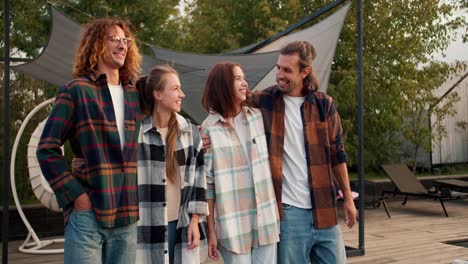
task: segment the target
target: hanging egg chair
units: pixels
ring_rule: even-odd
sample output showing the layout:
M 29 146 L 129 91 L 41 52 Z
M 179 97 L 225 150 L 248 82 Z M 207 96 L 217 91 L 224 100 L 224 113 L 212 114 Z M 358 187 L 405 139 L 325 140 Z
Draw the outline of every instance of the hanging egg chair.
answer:
M 18 145 L 24 130 L 32 117 L 41 109 L 47 105 L 53 103 L 54 99 L 52 98 L 36 106 L 26 117 L 21 126 L 15 139 L 12 151 L 10 167 L 10 171 L 12 194 L 18 213 L 23 221 L 28 231 L 28 235 L 23 244 L 19 246 L 18 250 L 23 253 L 40 254 L 47 254 L 62 253 L 64 252 L 63 248 L 55 249 L 46 249 L 45 247 L 49 246 L 54 243 L 63 243 L 65 239 L 58 239 L 40 240 L 36 233 L 25 216 L 20 203 L 16 189 L 15 172 L 15 162 Z M 27 149 L 27 156 L 29 179 L 33 192 L 42 205 L 53 211 L 61 211 L 53 191 L 44 177 L 40 169 L 38 161 L 36 157 L 36 151 L 46 120 L 43 120 L 36 128 L 32 134 Z

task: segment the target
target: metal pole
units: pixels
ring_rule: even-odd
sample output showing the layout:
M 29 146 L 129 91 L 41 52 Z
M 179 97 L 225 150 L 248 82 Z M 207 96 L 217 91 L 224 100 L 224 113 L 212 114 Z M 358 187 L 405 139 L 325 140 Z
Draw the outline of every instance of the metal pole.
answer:
M 365 254 L 364 241 L 364 195 L 365 191 L 364 180 L 364 130 L 363 107 L 363 34 L 362 30 L 363 4 L 363 0 L 357 0 L 357 69 L 357 88 L 358 110 L 358 166 L 359 188 L 360 197 L 359 202 L 359 249 L 361 249 L 363 254 Z
M 9 166 L 10 162 L 9 155 L 9 125 L 10 121 L 9 118 L 10 114 L 9 110 L 10 106 L 10 64 L 10 38 L 9 40 L 10 32 L 10 11 L 9 0 L 4 0 L 3 16 L 4 18 L 4 81 L 3 86 L 4 90 L 3 97 L 3 214 L 2 237 L 2 244 L 3 248 L 2 253 L 2 264 L 8 264 L 8 231 L 9 199 L 10 178 L 9 171 L 10 170 Z

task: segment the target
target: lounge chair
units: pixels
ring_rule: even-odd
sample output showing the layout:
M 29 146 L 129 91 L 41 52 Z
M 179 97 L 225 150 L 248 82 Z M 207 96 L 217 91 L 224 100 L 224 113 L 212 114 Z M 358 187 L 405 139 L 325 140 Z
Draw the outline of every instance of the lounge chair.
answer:
M 402 195 L 406 196 L 402 204 L 405 205 L 409 196 L 428 198 L 432 199 L 439 200 L 442 207 L 446 216 L 449 217 L 444 204 L 445 200 L 463 199 L 468 197 L 468 193 L 458 193 L 454 194 L 437 192 L 429 192 L 409 169 L 406 165 L 402 164 L 389 164 L 385 165 L 382 165 L 382 167 L 395 186 L 396 187 L 394 191 L 382 191 L 382 197 L 385 197 L 385 194 Z
M 443 179 L 439 180 L 434 180 L 434 184 L 435 183 L 440 187 L 438 188 L 444 190 L 446 189 L 460 191 L 464 192 L 468 191 L 468 181 L 461 180 L 457 179 Z

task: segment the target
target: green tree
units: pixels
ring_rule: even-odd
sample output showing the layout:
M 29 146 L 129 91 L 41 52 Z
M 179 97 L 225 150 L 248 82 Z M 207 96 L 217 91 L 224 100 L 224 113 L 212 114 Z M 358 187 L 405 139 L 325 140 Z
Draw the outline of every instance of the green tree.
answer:
M 179 11 L 177 7 L 179 0 L 135 0 L 130 2 L 121 0 L 117 1 L 103 0 L 96 1 L 94 0 L 66 1 L 57 0 L 51 2 L 56 6 L 75 19 L 82 24 L 89 22 L 92 18 L 109 17 L 117 17 L 125 19 L 131 22 L 142 50 L 148 54 L 149 50 L 146 44 L 158 45 L 164 47 L 171 47 L 179 33 L 174 27 L 173 19 L 179 16 Z
M 460 101 L 460 97 L 456 92 L 452 92 L 441 98 L 442 94 L 438 90 L 448 75 L 453 74 L 457 68 L 464 68 L 459 64 L 455 67 L 451 67 L 445 63 L 432 62 L 428 65 L 415 71 L 413 75 L 407 74 L 408 79 L 401 80 L 403 88 L 401 96 L 405 99 L 402 100 L 401 111 L 405 119 L 401 126 L 401 130 L 404 137 L 407 140 L 414 146 L 410 159 L 414 174 L 416 171 L 417 165 L 417 156 L 420 150 L 423 149 L 428 152 L 432 149 L 432 139 L 439 140 L 448 135 L 445 127 L 441 121 L 448 117 L 456 114 L 455 104 Z M 433 122 L 430 119 L 432 114 Z
M 186 24 L 187 31 L 183 40 L 184 44 L 182 49 L 188 51 L 194 51 L 202 53 L 218 53 L 227 51 L 252 44 L 275 34 L 287 25 L 284 20 L 274 15 L 270 2 L 266 0 L 252 1 L 205 0 L 200 0 L 196 1 L 185 1 L 187 16 Z
M 410 97 L 403 94 L 420 94 L 430 81 L 430 75 L 424 73 L 430 70 L 419 71 L 420 67 L 432 61 L 432 53 L 445 50 L 452 38 L 452 32 L 457 28 L 466 25 L 464 17 L 450 17 L 459 7 L 457 3 L 446 4 L 445 1 L 424 1 L 420 0 L 412 1 L 364 1 L 364 89 L 365 155 L 366 165 L 377 169 L 382 163 L 401 158 L 401 130 L 408 113 L 402 106 L 418 103 L 424 105 L 424 102 L 415 102 L 411 100 L 425 100 L 420 96 Z M 356 119 L 357 111 L 355 106 L 356 74 L 350 70 L 356 68 L 356 44 L 355 40 L 356 18 L 356 11 L 354 6 L 346 21 L 337 49 L 329 93 L 335 97 L 338 102 L 338 107 L 346 128 L 352 130 L 347 133 L 353 137 L 347 140 L 351 155 L 351 161 L 355 160 L 357 141 L 355 135 L 357 134 Z M 446 64 L 440 64 L 438 78 L 442 81 L 448 77 L 451 66 Z M 416 80 L 420 85 L 410 85 Z M 434 95 L 432 88 L 428 94 Z
M 50 24 L 50 20 L 48 17 L 48 11 L 45 4 L 45 1 L 37 0 L 25 1 L 22 0 L 18 1 L 10 1 L 10 20 L 11 24 L 10 29 L 10 45 L 11 55 L 17 57 L 35 57 L 39 54 L 40 50 L 47 42 Z M 0 25 L 2 29 L 2 33 L 0 36 L 0 43 L 1 55 L 3 58 L 4 50 L 4 37 L 3 33 L 4 23 L 3 18 L 4 14 L 2 5 Z

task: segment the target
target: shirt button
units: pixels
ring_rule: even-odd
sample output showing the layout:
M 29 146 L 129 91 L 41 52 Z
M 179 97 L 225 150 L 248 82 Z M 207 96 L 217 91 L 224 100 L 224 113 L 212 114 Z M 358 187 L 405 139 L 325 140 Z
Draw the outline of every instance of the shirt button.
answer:
M 166 181 L 166 179 L 162 179 L 162 182 L 165 183 Z
M 166 205 L 165 201 L 162 205 L 163 205 L 164 208 Z
M 164 250 L 164 254 L 167 254 L 169 252 L 166 250 Z

